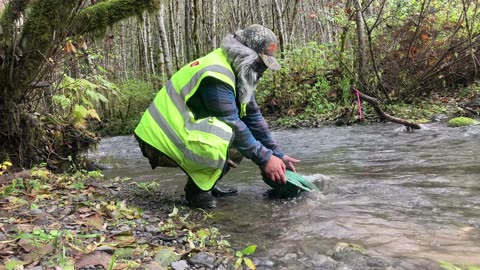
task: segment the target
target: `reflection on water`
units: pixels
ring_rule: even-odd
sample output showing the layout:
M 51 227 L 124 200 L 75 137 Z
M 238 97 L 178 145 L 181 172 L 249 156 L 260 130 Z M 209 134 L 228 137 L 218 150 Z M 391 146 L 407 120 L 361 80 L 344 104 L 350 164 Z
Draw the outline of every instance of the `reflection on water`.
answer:
M 330 179 L 331 189 L 327 194 L 311 194 L 289 201 L 268 200 L 263 195 L 269 188 L 262 181 L 257 168 L 251 161 L 245 161 L 225 177 L 223 183 L 237 186 L 240 192 L 239 196 L 219 199 L 218 218 L 213 221 L 231 236 L 231 241 L 240 245 L 258 244 L 256 255 L 271 257 L 287 267 L 314 260 L 322 254 L 326 254 L 338 242 L 354 243 L 372 251 L 391 256 L 417 257 L 469 264 L 480 264 L 480 167 L 476 154 L 480 152 L 480 127 L 448 128 L 438 125 L 427 125 L 424 129 L 410 133 L 401 132 L 398 125 L 383 124 L 374 126 L 334 127 L 274 132 L 275 136 L 288 154 L 302 160 L 296 170 L 312 181 Z M 171 168 L 151 170 L 148 164 L 139 151 L 132 136 L 103 139 L 97 155 L 105 162 L 112 164 L 114 168 L 104 172 L 108 176 L 129 176 L 162 175 L 162 182 L 166 188 L 178 189 L 185 179 L 180 170 Z

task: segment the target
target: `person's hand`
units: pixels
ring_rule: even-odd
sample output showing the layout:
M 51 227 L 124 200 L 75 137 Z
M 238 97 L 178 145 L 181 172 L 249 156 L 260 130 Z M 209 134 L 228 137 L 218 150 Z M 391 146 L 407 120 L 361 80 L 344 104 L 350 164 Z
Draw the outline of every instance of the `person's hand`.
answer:
M 286 166 L 284 162 L 279 158 L 273 155 L 272 155 L 263 169 L 263 171 L 266 176 L 267 177 L 274 182 L 282 184 L 286 184 L 286 179 L 285 174 Z
M 282 159 L 282 160 L 288 169 L 294 172 L 296 172 L 296 170 L 294 166 L 294 163 L 297 163 L 301 161 L 286 155 L 284 155 Z

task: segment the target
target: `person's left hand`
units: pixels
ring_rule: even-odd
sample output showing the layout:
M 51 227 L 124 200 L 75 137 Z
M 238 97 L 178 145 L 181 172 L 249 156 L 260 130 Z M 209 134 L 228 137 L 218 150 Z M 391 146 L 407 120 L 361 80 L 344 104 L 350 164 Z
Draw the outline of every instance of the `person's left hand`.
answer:
M 294 163 L 297 163 L 301 161 L 286 155 L 284 155 L 282 159 L 282 160 L 285 164 L 287 168 L 288 169 L 294 172 L 296 172 L 296 170 L 294 166 Z

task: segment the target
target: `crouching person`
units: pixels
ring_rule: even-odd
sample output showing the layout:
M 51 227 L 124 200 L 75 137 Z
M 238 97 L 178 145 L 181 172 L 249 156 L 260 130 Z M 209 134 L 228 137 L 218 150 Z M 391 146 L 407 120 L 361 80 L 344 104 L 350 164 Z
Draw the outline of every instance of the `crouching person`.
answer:
M 144 114 L 135 131 L 135 135 L 144 156 L 148 158 L 153 170 L 156 166 L 179 166 L 189 178 L 185 188 L 186 199 L 191 207 L 208 208 L 217 207 L 214 196 L 233 195 L 238 191 L 234 189 L 222 189 L 215 184 L 228 172 L 229 168 L 238 164 L 243 156 L 255 162 L 266 176 L 278 183 L 286 183 L 285 170 L 288 168 L 295 171 L 294 164 L 300 161 L 285 154 L 274 140 L 256 102 L 254 92 L 259 80 L 267 69 L 278 70 L 280 66 L 274 56 L 277 43 L 276 35 L 266 27 L 254 24 L 225 37 L 220 48 L 188 64 L 175 73 L 160 91 Z

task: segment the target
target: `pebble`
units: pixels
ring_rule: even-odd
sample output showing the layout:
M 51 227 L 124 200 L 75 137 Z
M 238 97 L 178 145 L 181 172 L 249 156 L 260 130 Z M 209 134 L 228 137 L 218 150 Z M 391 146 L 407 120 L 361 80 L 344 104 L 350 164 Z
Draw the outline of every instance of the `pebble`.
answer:
M 212 256 L 206 253 L 202 252 L 196 254 L 192 257 L 189 260 L 190 263 L 193 264 L 204 266 L 208 268 L 213 268 L 214 266 L 215 258 Z
M 274 265 L 273 261 L 268 258 L 264 258 L 256 257 L 257 258 L 253 258 L 252 260 L 257 267 L 273 267 Z
M 39 209 L 31 209 L 31 214 L 36 215 L 41 215 L 45 213 L 43 210 Z
M 158 227 L 156 226 L 148 225 L 150 226 L 146 226 L 145 228 L 146 232 L 153 233 L 158 233 L 160 231 Z
M 130 231 L 130 227 L 128 225 L 124 225 L 119 228 L 117 229 L 122 232 Z
M 171 265 L 172 269 L 175 270 L 185 270 L 190 268 L 190 267 L 186 261 L 184 260 L 179 260 L 181 261 L 173 262 Z

